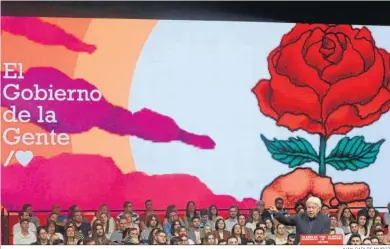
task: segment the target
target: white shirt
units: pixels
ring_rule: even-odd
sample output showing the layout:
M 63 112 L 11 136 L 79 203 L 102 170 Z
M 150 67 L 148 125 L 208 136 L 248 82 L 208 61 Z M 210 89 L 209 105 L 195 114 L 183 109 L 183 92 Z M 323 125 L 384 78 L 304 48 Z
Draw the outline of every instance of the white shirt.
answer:
M 256 228 L 256 223 L 254 222 L 250 222 L 246 224 L 247 229 L 248 228 L 251 228 L 253 232 Z
M 13 234 L 13 244 L 16 245 L 29 245 L 37 241 L 37 239 L 34 232 L 29 231 L 29 234 L 27 236 L 23 236 L 21 232 L 21 231 L 18 232 Z
M 275 236 L 274 241 L 275 239 L 275 244 L 278 245 L 283 245 L 287 243 L 287 237 L 285 237 L 281 240 Z
M 20 223 L 18 223 L 14 225 L 13 228 L 13 234 L 19 233 L 21 232 L 21 228 Z M 28 230 L 34 233 L 38 232 L 37 231 L 35 224 L 31 222 L 29 222 L 29 226 Z
M 345 234 L 343 229 L 339 227 L 334 227 L 336 228 L 332 228 L 335 230 L 336 234 L 344 235 Z

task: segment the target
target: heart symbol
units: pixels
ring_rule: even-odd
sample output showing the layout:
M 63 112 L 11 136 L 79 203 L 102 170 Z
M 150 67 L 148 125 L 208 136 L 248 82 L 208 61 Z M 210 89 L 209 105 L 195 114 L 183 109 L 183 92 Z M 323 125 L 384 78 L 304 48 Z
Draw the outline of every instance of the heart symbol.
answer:
M 34 156 L 32 152 L 30 151 L 17 151 L 15 155 L 17 161 L 23 166 L 27 166 L 29 162 L 33 159 Z

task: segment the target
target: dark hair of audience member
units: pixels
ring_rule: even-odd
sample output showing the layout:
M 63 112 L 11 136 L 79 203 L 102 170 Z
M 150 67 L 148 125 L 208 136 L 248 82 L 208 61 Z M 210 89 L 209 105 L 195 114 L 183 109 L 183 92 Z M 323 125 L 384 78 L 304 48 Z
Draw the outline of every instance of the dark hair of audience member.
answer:
M 265 229 L 264 229 L 260 227 L 256 227 L 254 231 L 253 232 L 254 234 L 259 230 L 263 231 L 264 235 L 266 233 Z
M 266 226 L 266 231 L 269 231 L 272 233 L 270 234 L 275 234 L 275 227 L 273 222 L 272 219 L 268 218 L 267 218 L 263 220 L 265 221 L 264 222 Z M 269 228 L 267 226 L 267 221 L 270 221 L 271 222 L 271 226 L 270 231 Z
M 180 245 L 182 243 L 182 239 L 179 237 L 172 237 L 170 241 L 170 245 Z
M 347 245 L 352 245 L 352 239 L 355 238 L 359 238 L 361 241 L 361 235 L 356 233 L 355 234 L 351 234 L 351 235 L 347 243 Z
M 366 221 L 364 227 L 363 225 L 364 229 L 364 233 L 365 235 L 369 232 L 368 229 L 368 220 L 367 216 L 366 216 L 362 214 L 358 216 L 357 222 L 359 227 L 360 227 L 360 217 L 364 217 L 367 219 L 365 219 Z
M 154 245 L 156 244 L 155 235 L 160 229 L 158 228 L 153 228 L 150 232 L 148 240 L 148 244 L 150 245 Z
M 29 208 L 33 206 L 30 204 L 24 204 L 22 207 L 22 211 L 26 212 L 28 208 Z
M 218 222 L 219 224 L 222 220 L 224 227 L 223 225 L 223 230 L 227 229 L 226 228 L 226 225 L 223 219 L 222 218 L 218 218 L 215 223 L 215 230 L 218 231 L 219 229 Z
M 225 243 L 227 243 L 227 240 L 222 239 L 218 241 L 218 245 Z
M 159 227 L 160 225 L 159 217 L 158 216 L 154 214 L 149 214 L 151 215 L 148 215 L 146 219 L 145 226 L 148 228 L 150 228 L 150 225 L 153 218 L 155 218 L 156 222 L 156 227 Z
M 340 220 L 343 226 L 347 226 L 349 225 L 344 214 L 348 209 L 350 213 L 350 221 L 357 221 L 356 218 L 352 212 L 350 208 L 346 207 L 347 208 L 344 208 L 340 217 Z
M 125 201 L 123 204 L 122 208 L 123 207 L 124 210 L 129 204 L 133 204 L 129 201 Z
M 185 216 L 188 218 L 192 218 L 196 216 L 196 205 L 194 201 L 188 201 L 186 207 Z M 189 207 L 191 204 L 194 205 L 195 209 L 194 210 L 193 216 L 191 216 L 189 209 Z
M 275 204 L 279 201 L 280 201 L 284 202 L 283 198 L 279 197 L 277 197 L 274 202 Z
M 192 222 L 197 219 L 199 220 L 201 219 L 197 216 L 195 216 L 191 218 L 191 222 Z
M 370 236 L 374 236 L 378 230 L 381 231 L 385 232 L 384 231 L 384 227 L 386 227 L 378 224 L 377 225 L 373 225 L 370 230 Z
M 379 238 L 377 236 L 374 236 L 370 237 L 370 239 L 371 241 L 376 240 L 379 242 Z
M 207 209 L 201 209 L 199 212 L 201 217 L 205 216 L 206 214 L 208 217 L 208 213 L 209 213 Z
M 300 210 L 301 209 L 305 209 L 305 204 L 301 201 L 297 201 L 294 206 L 294 209 L 297 214 Z
M 68 219 L 69 221 L 73 220 L 73 218 L 75 210 L 78 206 L 79 205 L 73 205 L 69 208 L 68 215 Z
M 275 240 L 271 239 L 267 239 L 265 242 L 266 245 L 276 245 L 276 244 Z
M 174 220 L 176 221 L 173 221 L 171 225 L 170 230 L 172 236 L 175 236 L 176 232 L 175 234 L 175 226 L 178 225 L 179 225 L 179 229 L 180 231 L 181 224 L 179 220 Z
M 18 213 L 19 217 L 20 220 L 20 217 L 23 217 L 25 212 L 28 213 L 25 211 L 21 211 Z
M 89 239 L 85 239 L 83 242 L 83 245 L 95 245 L 95 241 L 91 238 L 87 238 Z
M 238 237 L 241 237 L 242 230 L 240 225 L 238 224 L 237 224 L 233 225 L 233 226 L 230 232 L 231 232 L 231 236 L 234 237 L 236 237 L 238 240 Z M 237 235 L 235 232 L 236 227 L 240 228 L 240 231 Z
M 229 212 L 230 210 L 230 209 L 235 208 L 237 211 L 237 218 L 240 214 L 240 210 L 238 206 L 236 205 L 231 205 L 229 208 Z
M 260 221 L 260 222 L 256 224 L 256 228 L 261 228 L 261 225 L 265 225 L 264 226 L 266 225 L 264 221 Z
M 168 219 L 169 219 L 169 214 L 174 211 L 176 211 L 176 206 L 174 205 L 169 205 L 167 208 L 165 215 L 165 218 Z
M 64 245 L 64 241 L 60 239 L 56 239 L 58 240 L 53 241 L 53 245 Z
M 107 238 L 105 234 L 103 234 L 101 243 L 98 238 L 97 229 L 100 225 L 103 230 L 104 230 L 104 228 L 102 224 L 95 224 L 92 229 L 92 238 L 95 242 L 96 244 L 100 244 L 105 245 L 109 243 L 110 242 Z
M 18 222 L 21 224 L 24 222 L 29 222 L 29 220 L 27 219 L 22 219 Z
M 296 234 L 294 233 L 292 233 L 288 235 L 287 238 L 290 239 L 294 239 L 295 241 L 296 237 Z
M 213 215 L 211 210 L 214 208 L 216 209 L 216 214 L 215 214 L 217 218 L 218 216 L 218 209 L 216 205 L 213 204 L 209 206 L 208 210 L 208 214 L 209 220 L 212 220 L 212 215 Z

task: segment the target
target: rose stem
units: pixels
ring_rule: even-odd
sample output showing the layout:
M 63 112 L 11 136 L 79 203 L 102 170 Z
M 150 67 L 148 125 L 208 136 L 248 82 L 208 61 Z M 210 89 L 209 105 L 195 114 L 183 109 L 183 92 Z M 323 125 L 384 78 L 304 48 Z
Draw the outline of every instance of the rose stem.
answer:
M 319 154 L 319 175 L 322 176 L 326 176 L 326 167 L 325 160 L 326 146 L 327 140 L 325 136 L 324 135 L 320 135 L 320 139 Z

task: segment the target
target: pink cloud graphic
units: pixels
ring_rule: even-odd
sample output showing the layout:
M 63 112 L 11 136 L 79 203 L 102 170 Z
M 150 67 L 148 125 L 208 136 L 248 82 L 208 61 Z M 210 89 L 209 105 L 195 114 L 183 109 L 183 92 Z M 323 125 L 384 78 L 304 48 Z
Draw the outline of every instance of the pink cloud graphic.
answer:
M 124 200 L 131 200 L 136 209 L 143 209 L 145 199 L 152 199 L 156 209 L 165 209 L 168 205 L 175 204 L 179 209 L 184 209 L 187 201 L 194 200 L 199 208 L 205 208 L 214 203 L 218 208 L 226 208 L 234 204 L 239 205 L 240 208 L 254 208 L 256 199 L 248 198 L 239 201 L 229 195 L 216 195 L 203 183 L 196 177 L 185 174 L 147 175 L 141 172 L 135 172 L 123 175 L 111 159 L 95 155 L 83 155 L 63 154 L 49 159 L 37 157 L 30 162 L 29 166 L 25 168 L 20 165 L 2 166 L 2 203 L 9 210 L 19 210 L 24 203 L 31 203 L 36 210 L 49 209 L 53 203 L 58 203 L 64 208 L 77 204 L 83 209 L 96 209 L 101 203 L 108 203 L 112 209 L 121 209 Z
M 63 95 L 70 92 L 68 90 L 82 89 L 88 92 L 97 91 L 96 87 L 82 79 L 71 79 L 66 75 L 57 69 L 45 67 L 31 68 L 24 74 L 24 79 L 4 79 L 4 73 L 2 73 L 2 79 L 1 91 L 5 90 L 6 95 L 2 94 L 2 101 L 1 105 L 7 107 L 15 106 L 17 114 L 22 110 L 27 110 L 31 115 L 31 121 L 48 131 L 54 131 L 58 133 L 79 133 L 87 131 L 94 127 L 98 127 L 111 133 L 123 136 L 128 135 L 155 142 L 166 142 L 179 141 L 203 149 L 212 149 L 216 146 L 214 142 L 208 135 L 199 135 L 192 133 L 180 128 L 172 118 L 158 113 L 148 109 L 143 109 L 137 112 L 133 113 L 121 107 L 113 105 L 102 97 L 99 101 L 77 101 L 76 93 L 72 93 L 73 101 L 63 101 L 55 97 L 57 92 L 61 91 L 63 99 L 69 99 L 70 94 Z M 48 92 L 45 98 L 43 91 L 38 94 L 42 100 L 27 100 L 21 97 L 14 99 L 17 94 L 24 91 L 33 91 L 35 94 L 38 90 L 34 87 L 41 89 L 54 92 L 52 101 Z M 56 116 L 56 122 L 51 123 L 47 122 L 39 122 L 39 111 L 38 106 L 41 106 L 44 114 L 49 110 L 55 111 Z M 19 88 L 17 91 L 15 83 Z M 28 97 L 35 98 L 28 94 Z M 94 97 L 98 96 L 95 92 Z
M 96 46 L 94 45 L 87 44 L 73 35 L 67 32 L 61 28 L 53 24 L 48 23 L 43 21 L 37 17 L 1 17 L 1 29 L 14 35 L 23 36 L 30 40 L 43 45 L 56 45 L 63 46 L 70 50 L 78 52 L 83 52 L 92 53 L 96 50 Z

